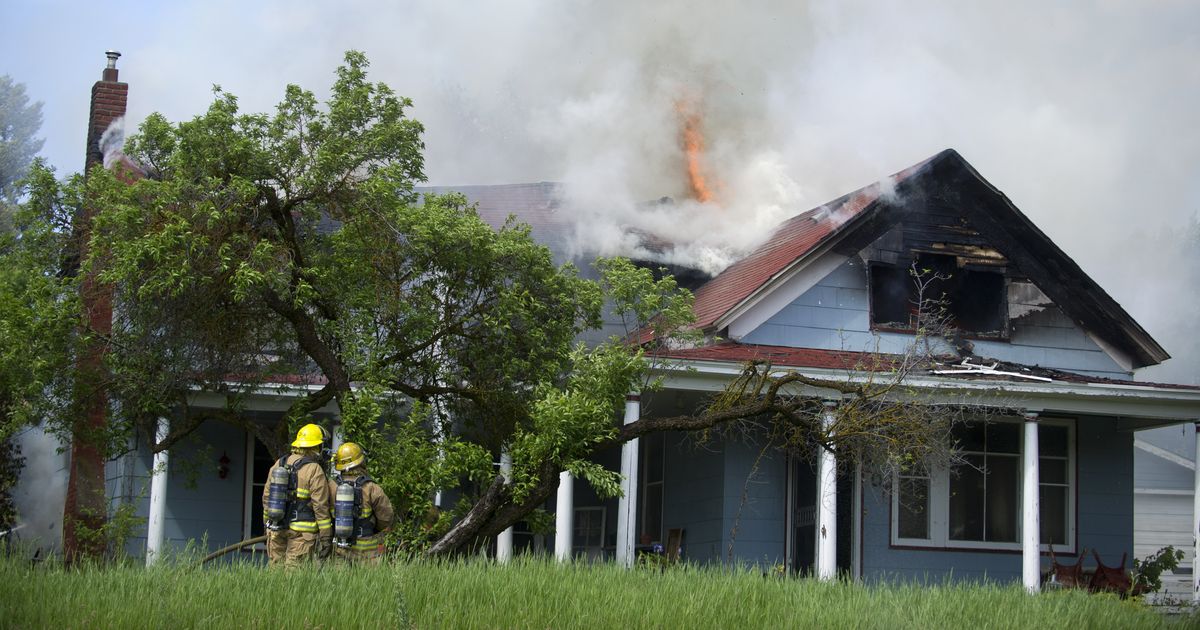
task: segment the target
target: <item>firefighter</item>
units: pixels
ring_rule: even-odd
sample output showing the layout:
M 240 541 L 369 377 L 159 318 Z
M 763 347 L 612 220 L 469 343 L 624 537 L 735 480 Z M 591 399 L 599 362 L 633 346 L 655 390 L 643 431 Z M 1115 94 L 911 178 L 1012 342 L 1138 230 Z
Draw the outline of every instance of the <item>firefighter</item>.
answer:
M 334 460 L 337 477 L 336 483 L 331 483 L 334 495 L 334 531 L 336 546 L 336 558 L 340 563 L 359 564 L 377 564 L 381 562 L 384 549 L 384 539 L 394 522 L 393 506 L 381 487 L 368 475 L 366 468 L 366 452 L 357 443 L 347 442 L 338 447 Z
M 329 436 L 324 428 L 315 424 L 308 424 L 300 428 L 292 445 L 291 453 L 278 460 L 270 472 L 263 496 L 265 525 L 268 531 L 268 557 L 270 566 L 294 567 L 313 559 L 328 557 L 332 548 L 332 498 L 325 469 L 322 464 L 322 448 Z

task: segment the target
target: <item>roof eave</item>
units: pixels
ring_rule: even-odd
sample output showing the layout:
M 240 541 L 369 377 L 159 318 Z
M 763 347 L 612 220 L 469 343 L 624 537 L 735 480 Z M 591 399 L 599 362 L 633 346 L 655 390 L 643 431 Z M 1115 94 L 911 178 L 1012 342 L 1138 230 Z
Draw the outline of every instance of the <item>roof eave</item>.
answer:
M 1003 407 L 1018 407 L 1029 410 L 1087 414 L 1147 420 L 1193 421 L 1200 416 L 1200 390 L 1165 387 L 1107 383 L 983 381 L 921 375 L 905 379 L 900 396 L 920 398 L 934 404 L 964 404 Z M 655 369 L 664 379 L 664 387 L 718 392 L 743 371 L 742 363 L 714 360 L 663 359 Z M 796 372 L 811 378 L 855 382 L 879 379 L 877 374 L 854 373 L 841 369 L 793 367 L 776 369 L 779 373 Z M 807 387 L 808 394 L 836 396 L 834 391 Z M 982 393 L 1001 394 L 994 405 L 987 405 Z

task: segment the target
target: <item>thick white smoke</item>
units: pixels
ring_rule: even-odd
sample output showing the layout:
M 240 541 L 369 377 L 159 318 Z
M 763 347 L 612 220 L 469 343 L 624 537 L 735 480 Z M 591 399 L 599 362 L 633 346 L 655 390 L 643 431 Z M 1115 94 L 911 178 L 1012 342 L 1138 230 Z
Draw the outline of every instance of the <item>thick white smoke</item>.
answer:
M 1127 3 L 1093 0 L 1048 3 L 831 0 L 726 2 L 719 0 L 643 2 L 525 0 L 464 6 L 445 2 L 307 4 L 272 0 L 247 7 L 233 0 L 213 0 L 135 12 L 100 35 L 83 28 L 45 39 L 36 27 L 14 29 L 9 58 L 28 59 L 30 92 L 47 102 L 47 129 L 83 128 L 86 85 L 59 80 L 90 58 L 100 70 L 99 50 L 121 47 L 121 78 L 130 82 L 130 120 L 157 110 L 178 121 L 206 107 L 214 82 L 237 95 L 246 111 L 271 111 L 289 82 L 321 90 L 345 49 L 363 49 L 373 62 L 372 76 L 415 100 L 414 115 L 427 125 L 427 173 L 436 185 L 562 181 L 579 222 L 580 247 L 627 252 L 631 228 L 690 244 L 676 254 L 710 270 L 720 268 L 782 219 L 886 176 L 948 147 L 956 148 L 1177 356 L 1191 356 L 1200 291 L 1180 257 L 1200 247 L 1185 229 L 1200 208 L 1200 130 L 1194 115 L 1200 108 L 1200 5 L 1190 0 Z M 700 111 L 707 152 L 703 162 L 717 201 L 699 207 L 688 201 L 677 104 L 683 99 Z M 79 4 L 68 19 L 41 18 L 58 29 L 97 22 L 113 8 Z M 47 152 L 61 142 L 66 167 L 79 163 L 81 140 L 47 134 Z M 1198 379 L 1194 361 L 1170 377 L 1192 383 Z M 64 102 L 80 103 L 70 117 L 55 118 Z M 665 196 L 676 204 L 647 203 Z
M 14 490 L 14 499 L 18 514 L 16 529 L 17 540 L 31 550 L 42 549 L 43 556 L 52 551 L 57 551 L 61 544 L 61 526 L 67 481 L 67 454 L 59 452 L 61 444 L 57 438 L 37 427 L 30 427 L 17 434 L 16 442 L 25 461 L 25 466 Z
M 121 158 L 125 140 L 125 117 L 118 117 L 112 121 L 102 135 L 99 141 L 99 147 L 103 157 L 103 164 L 105 168 L 110 168 Z

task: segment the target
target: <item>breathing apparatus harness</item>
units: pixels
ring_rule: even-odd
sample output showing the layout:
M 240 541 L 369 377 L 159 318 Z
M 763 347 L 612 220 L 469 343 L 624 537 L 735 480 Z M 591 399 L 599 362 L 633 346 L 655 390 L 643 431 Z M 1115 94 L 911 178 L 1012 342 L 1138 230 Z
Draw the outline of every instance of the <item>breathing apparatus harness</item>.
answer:
M 338 547 L 346 549 L 354 547 L 358 539 L 373 536 L 376 532 L 374 514 L 364 513 L 363 488 L 366 483 L 374 481 L 366 472 L 353 477 L 339 476 L 339 482 L 335 491 L 334 512 L 334 535 L 335 543 Z
M 298 471 L 308 463 L 320 464 L 316 460 L 304 455 L 290 464 L 286 462 L 291 455 L 286 455 L 279 459 L 271 470 L 268 479 L 268 496 L 264 515 L 266 528 L 272 531 L 279 531 L 287 529 L 291 523 L 299 521 L 316 521 L 310 497 L 298 497 Z

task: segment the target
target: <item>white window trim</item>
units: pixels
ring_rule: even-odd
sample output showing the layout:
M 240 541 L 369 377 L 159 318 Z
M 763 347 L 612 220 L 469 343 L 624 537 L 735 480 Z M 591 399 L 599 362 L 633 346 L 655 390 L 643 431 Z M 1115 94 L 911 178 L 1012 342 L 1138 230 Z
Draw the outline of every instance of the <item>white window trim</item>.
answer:
M 929 501 L 930 505 L 929 539 L 902 538 L 899 534 L 899 494 L 898 473 L 892 480 L 890 522 L 891 546 L 957 550 L 994 550 L 1018 552 L 1022 550 L 1021 542 L 1023 515 L 1019 509 L 1017 517 L 1017 542 L 962 541 L 949 539 L 949 471 L 944 469 L 930 473 Z M 1069 419 L 1049 418 L 1039 418 L 1038 423 L 1050 426 L 1062 426 L 1067 428 L 1067 470 L 1066 543 L 1053 546 L 1055 553 L 1074 553 L 1076 549 L 1076 498 L 1077 492 L 1075 422 Z M 1020 419 L 992 419 L 991 422 L 1003 422 L 1022 423 Z M 1023 506 L 1020 495 L 1022 485 L 1018 484 L 1018 507 Z M 1049 544 L 1040 544 L 1041 551 L 1050 551 Z M 1022 462 L 1024 451 L 1024 440 L 1021 444 Z

